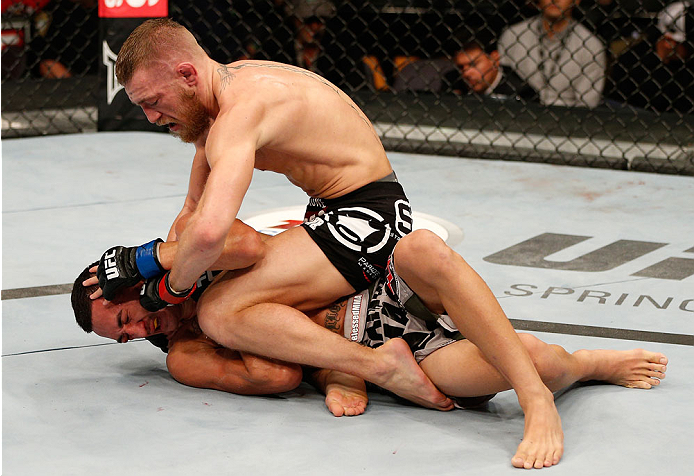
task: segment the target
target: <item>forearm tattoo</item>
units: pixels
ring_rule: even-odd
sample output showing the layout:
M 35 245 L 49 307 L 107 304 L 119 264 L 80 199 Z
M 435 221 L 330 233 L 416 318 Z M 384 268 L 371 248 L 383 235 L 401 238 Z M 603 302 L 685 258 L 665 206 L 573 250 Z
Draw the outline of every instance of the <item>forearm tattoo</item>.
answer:
M 325 319 L 325 328 L 337 333 L 341 332 L 340 331 L 341 318 L 340 317 L 340 310 L 346 306 L 346 300 L 335 303 L 329 307 Z

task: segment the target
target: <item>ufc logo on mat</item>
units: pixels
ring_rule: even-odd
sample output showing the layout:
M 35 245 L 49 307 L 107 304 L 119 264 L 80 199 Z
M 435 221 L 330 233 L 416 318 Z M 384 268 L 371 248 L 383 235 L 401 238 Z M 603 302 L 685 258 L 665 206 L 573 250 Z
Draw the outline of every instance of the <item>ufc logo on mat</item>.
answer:
M 546 259 L 546 257 L 582 242 L 593 237 L 550 233 L 544 233 L 483 258 L 485 261 L 496 264 L 560 270 L 590 272 L 598 272 L 607 271 L 635 260 L 668 244 L 664 243 L 632 240 L 619 240 L 569 261 L 554 261 Z M 633 276 L 674 280 L 682 280 L 694 275 L 694 258 L 670 257 L 631 274 Z M 694 247 L 684 250 L 685 253 L 694 253 Z

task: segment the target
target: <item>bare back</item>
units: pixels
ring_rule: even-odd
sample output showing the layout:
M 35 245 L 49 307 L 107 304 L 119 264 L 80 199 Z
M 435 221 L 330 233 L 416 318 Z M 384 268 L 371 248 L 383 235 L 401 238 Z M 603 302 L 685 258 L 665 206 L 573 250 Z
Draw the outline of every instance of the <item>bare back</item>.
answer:
M 335 198 L 388 175 L 392 170 L 382 145 L 370 121 L 351 99 L 332 83 L 309 71 L 279 63 L 256 61 L 242 61 L 219 66 L 217 70 L 220 86 L 214 90 L 220 106 L 220 114 L 238 115 L 252 108 L 258 115 L 259 137 L 255 157 L 255 168 L 284 174 L 293 183 L 310 195 L 325 198 Z

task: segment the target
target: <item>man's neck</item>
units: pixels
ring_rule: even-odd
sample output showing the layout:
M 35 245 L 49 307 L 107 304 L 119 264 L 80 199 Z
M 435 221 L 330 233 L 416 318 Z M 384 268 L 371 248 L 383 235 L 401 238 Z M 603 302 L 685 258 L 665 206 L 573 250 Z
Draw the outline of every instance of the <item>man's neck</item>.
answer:
M 492 77 L 491 82 L 489 86 L 484 92 L 485 95 L 489 95 L 494 93 L 494 90 L 502 80 L 502 72 L 499 66 L 497 68 L 493 78 Z
M 220 110 L 219 105 L 220 85 L 218 69 L 221 65 L 210 59 L 208 59 L 201 74 L 201 84 L 198 89 L 200 93 L 199 99 L 210 114 L 212 118 L 216 118 Z
M 179 316 L 181 321 L 190 319 L 197 316 L 197 302 L 192 299 L 189 299 L 180 304 Z
M 562 16 L 562 17 L 556 19 L 543 17 L 542 22 L 543 27 L 546 33 L 549 38 L 553 38 L 556 34 L 560 33 L 566 29 L 571 18 Z

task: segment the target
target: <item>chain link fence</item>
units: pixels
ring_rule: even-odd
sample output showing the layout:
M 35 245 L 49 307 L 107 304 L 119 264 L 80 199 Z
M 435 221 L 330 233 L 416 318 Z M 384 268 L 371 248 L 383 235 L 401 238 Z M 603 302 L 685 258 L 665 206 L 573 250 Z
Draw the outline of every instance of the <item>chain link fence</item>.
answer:
M 225 63 L 246 58 L 292 63 L 319 73 L 349 93 L 370 117 L 388 150 L 541 162 L 694 175 L 694 11 L 689 2 L 614 0 L 402 1 L 322 0 L 168 1 L 168 15 L 192 30 L 212 58 Z M 96 0 L 2 0 L 2 138 L 98 130 L 102 50 Z M 143 0 L 100 0 L 107 3 L 143 4 Z

